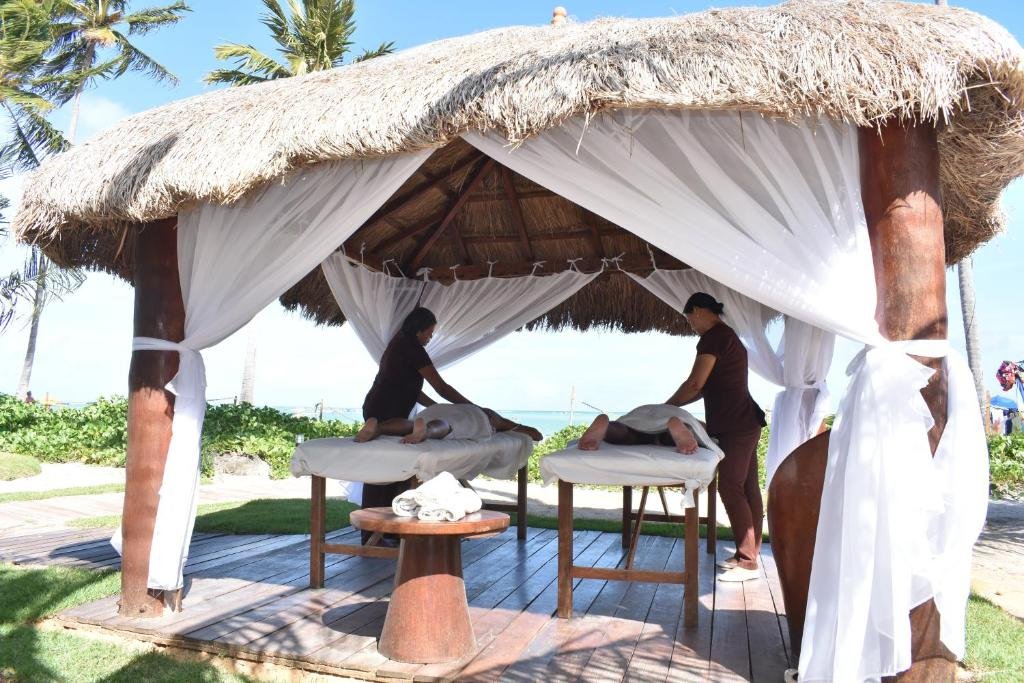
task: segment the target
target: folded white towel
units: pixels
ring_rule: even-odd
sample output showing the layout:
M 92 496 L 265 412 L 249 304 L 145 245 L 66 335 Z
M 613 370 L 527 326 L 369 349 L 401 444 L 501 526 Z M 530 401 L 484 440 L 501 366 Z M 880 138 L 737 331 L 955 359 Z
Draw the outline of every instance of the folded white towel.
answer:
M 481 509 L 482 501 L 477 493 L 470 489 L 463 487 L 457 491 L 453 491 L 443 499 L 431 498 L 421 498 L 421 506 L 417 513 L 419 519 L 429 521 L 456 521 Z
M 425 521 L 456 521 L 468 514 L 478 511 L 482 506 L 482 501 L 476 492 L 462 486 L 449 472 L 442 472 L 419 487 L 402 493 L 393 500 L 392 509 L 397 516 L 416 516 Z
M 407 517 L 416 517 L 419 508 L 419 504 L 416 499 L 416 493 L 415 489 L 411 489 L 400 494 L 393 500 L 392 507 L 393 513 L 398 516 Z

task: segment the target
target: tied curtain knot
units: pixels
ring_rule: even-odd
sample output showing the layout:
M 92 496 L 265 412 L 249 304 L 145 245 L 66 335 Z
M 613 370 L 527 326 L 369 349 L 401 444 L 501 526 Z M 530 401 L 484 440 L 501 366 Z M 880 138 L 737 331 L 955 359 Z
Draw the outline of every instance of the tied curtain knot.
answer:
M 178 351 L 180 356 L 178 372 L 165 388 L 181 398 L 190 399 L 205 399 L 206 381 L 205 364 L 202 356 L 199 351 L 184 344 L 150 337 L 134 337 L 132 344 L 133 351 Z

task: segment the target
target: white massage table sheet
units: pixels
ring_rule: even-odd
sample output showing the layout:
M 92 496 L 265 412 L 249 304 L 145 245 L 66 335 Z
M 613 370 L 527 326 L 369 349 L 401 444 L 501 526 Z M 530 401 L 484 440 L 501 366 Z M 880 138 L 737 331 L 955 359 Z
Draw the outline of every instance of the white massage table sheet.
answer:
M 449 472 L 458 479 L 472 479 L 479 475 L 486 475 L 498 479 L 514 479 L 519 469 L 526 465 L 533 448 L 533 442 L 527 435 L 516 432 L 500 432 L 484 439 L 429 439 L 419 444 L 401 444 L 399 437 L 382 436 L 370 442 L 356 443 L 351 437 L 308 440 L 298 445 L 292 457 L 291 470 L 294 476 L 318 475 L 327 478 L 378 484 L 405 480 L 414 476 L 425 482 L 443 471 Z
M 721 452 L 699 447 L 694 454 L 682 454 L 669 447 L 652 445 L 636 445 L 630 446 L 602 443 L 598 451 L 582 451 L 574 445 L 548 455 L 540 460 L 540 472 L 546 485 L 560 480 L 577 484 L 588 484 L 626 486 L 682 486 L 684 490 L 684 507 L 693 507 L 693 491 L 704 491 L 714 478 L 718 464 L 723 456 Z

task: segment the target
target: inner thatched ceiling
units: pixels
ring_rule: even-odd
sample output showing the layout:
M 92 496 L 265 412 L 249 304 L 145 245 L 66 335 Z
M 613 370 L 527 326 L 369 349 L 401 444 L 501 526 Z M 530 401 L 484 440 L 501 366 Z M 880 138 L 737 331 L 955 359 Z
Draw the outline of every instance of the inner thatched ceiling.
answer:
M 594 282 L 535 322 L 530 327 L 606 327 L 630 332 L 656 330 L 677 334 L 693 334 L 683 317 L 620 272 L 647 273 L 655 266 L 665 269 L 682 269 L 688 266 L 629 232 L 499 164 L 459 138 L 436 151 L 375 214 L 341 246 L 345 253 L 370 267 L 396 276 L 419 277 L 423 268 L 430 268 L 429 278 L 442 281 L 555 273 L 574 267 L 584 272 L 605 271 Z M 285 307 L 298 308 L 319 323 L 338 324 L 344 319 L 318 268 L 280 298 Z

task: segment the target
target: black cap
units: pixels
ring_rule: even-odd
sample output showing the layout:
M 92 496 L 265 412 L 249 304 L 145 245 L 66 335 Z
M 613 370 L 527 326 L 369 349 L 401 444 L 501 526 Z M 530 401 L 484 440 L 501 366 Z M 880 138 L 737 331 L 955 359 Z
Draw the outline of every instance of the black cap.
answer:
M 709 310 L 721 316 L 725 306 L 719 302 L 712 296 L 704 292 L 697 292 L 689 297 L 683 309 L 685 314 L 689 314 L 697 307 Z

